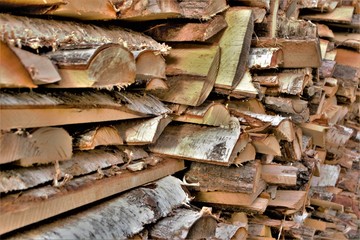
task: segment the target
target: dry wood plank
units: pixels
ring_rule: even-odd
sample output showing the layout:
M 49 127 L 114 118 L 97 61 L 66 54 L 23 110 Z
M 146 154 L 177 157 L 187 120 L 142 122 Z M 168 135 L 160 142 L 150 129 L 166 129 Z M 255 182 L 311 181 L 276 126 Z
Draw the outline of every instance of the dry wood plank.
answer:
M 290 209 L 298 211 L 299 210 L 303 207 L 304 203 L 306 200 L 307 192 L 305 191 L 282 190 L 280 190 L 276 191 L 276 195 L 275 199 L 270 199 L 268 207 L 283 208 Z
M 65 177 L 66 174 L 71 175 L 72 177 L 86 174 L 97 171 L 97 170 L 124 163 L 126 159 L 124 152 L 117 150 L 94 150 L 90 151 L 82 151 L 76 152 L 70 160 L 60 162 L 59 167 L 60 173 L 58 177 L 59 179 Z M 0 189 L 1 193 L 6 193 L 12 191 L 25 190 L 44 183 L 52 181 L 55 177 L 55 169 L 53 165 L 47 165 L 45 166 L 38 166 L 6 170 L 0 172 L 1 176 Z
M 152 50 L 144 50 L 142 51 L 134 51 L 133 53 L 135 57 L 136 67 L 136 79 L 139 80 L 153 79 L 155 78 L 164 79 L 166 78 L 165 71 L 166 73 L 166 68 L 165 59 L 159 54 Z
M 67 131 L 61 128 L 45 127 L 44 128 L 36 129 L 29 131 L 16 132 L 12 131 L 1 131 L 0 136 L 0 148 L 1 150 L 0 163 L 8 163 L 16 160 L 20 160 L 20 165 L 26 166 L 35 163 L 47 163 L 55 161 L 71 159 L 72 153 L 72 139 Z
M 281 165 L 267 164 L 266 165 L 262 165 L 262 167 L 261 178 L 266 182 L 270 184 L 274 184 L 296 186 L 298 168 L 297 167 Z
M 171 121 L 170 117 L 158 116 L 158 117 L 147 119 L 137 119 L 116 124 L 114 126 L 119 133 L 125 144 L 130 145 L 143 145 L 148 144 L 155 143 L 158 138 L 161 134 L 165 128 Z
M 22 63 L 20 58 L 16 54 L 6 43 L 0 41 L 0 59 L 1 63 L 0 68 L 0 88 L 34 88 L 38 87 L 34 83 L 30 74 L 26 68 Z
M 197 211 L 190 209 L 179 208 L 174 210 L 171 215 L 162 219 L 152 226 L 150 232 L 150 238 L 157 239 L 204 239 L 214 237 L 216 231 L 217 225 L 217 221 L 215 217 L 211 215 L 211 210 L 205 207 L 201 211 Z
M 252 11 L 248 9 L 237 8 L 235 7 L 227 10 L 225 14 L 225 19 L 228 24 L 228 26 L 221 37 L 219 44 L 221 50 L 221 57 L 219 69 L 215 84 L 216 88 L 233 89 L 239 82 L 245 73 L 250 48 L 251 38 L 253 31 L 254 25 Z M 242 25 L 237 23 L 242 22 Z
M 281 49 L 279 48 L 251 48 L 250 51 L 248 59 L 248 67 L 252 69 L 262 69 L 277 68 L 281 66 L 283 62 L 283 54 Z
M 315 21 L 333 22 L 337 23 L 341 23 L 350 24 L 352 20 L 354 9 L 354 7 L 350 6 L 342 6 L 334 9 L 334 11 L 326 13 L 319 13 L 302 15 L 301 17 L 308 20 Z
M 249 194 L 250 193 L 237 193 L 220 191 L 206 192 L 194 192 L 195 199 L 192 201 L 198 202 L 205 203 L 209 205 L 221 206 L 236 207 L 234 208 L 246 206 L 251 206 L 260 194 L 265 188 L 266 185 L 264 181 L 259 181 L 253 193 Z
M 283 54 L 283 68 L 297 68 L 314 67 L 316 68 L 321 66 L 321 55 L 319 41 L 317 38 L 313 39 L 300 40 L 292 39 L 278 39 L 262 38 L 258 38 L 252 41 L 252 47 L 259 47 L 266 48 L 277 47 L 281 47 Z
M 46 87 L 73 88 L 80 88 L 93 87 L 100 88 L 125 87 L 135 82 L 136 68 L 134 57 L 132 53 L 126 48 L 116 44 L 104 44 L 104 45 L 86 48 L 82 47 L 81 48 L 61 49 L 47 54 L 48 57 L 58 66 L 61 77 L 61 81 Z
M 187 196 L 181 186 L 181 181 L 173 177 L 167 177 L 154 182 L 149 185 L 138 188 L 99 204 L 84 211 L 61 218 L 52 223 L 42 225 L 37 228 L 12 236 L 15 238 L 62 238 L 67 239 L 82 238 L 87 239 L 92 237 L 104 239 L 113 238 L 128 238 L 142 230 L 144 224 L 150 224 L 167 215 L 174 209 L 182 205 Z M 153 181 L 165 176 L 164 171 L 159 171 L 155 168 L 151 170 L 146 170 L 141 173 L 129 173 L 92 182 L 93 186 L 89 186 L 89 182 L 75 184 L 73 189 L 66 193 L 62 190 L 52 191 L 50 198 L 45 200 L 31 201 L 23 204 L 27 205 L 28 209 L 25 209 L 23 205 L 18 209 L 11 209 L 17 205 L 20 205 L 18 200 L 6 207 L 2 205 L 3 216 L 7 216 L 5 224 L 2 219 L 1 229 L 1 233 L 9 231 L 27 223 L 38 221 L 40 214 L 47 217 L 70 209 L 102 198 L 107 195 L 111 195 L 133 187 Z M 116 179 L 119 184 L 106 185 L 105 189 L 103 183 L 110 183 L 110 179 L 113 184 Z M 158 176 L 149 176 L 158 172 Z M 100 190 L 95 194 L 94 189 Z M 63 201 L 71 198 L 72 201 Z M 119 224 L 122 219 L 125 223 Z M 37 212 L 33 207 L 37 206 Z M 44 209 L 41 213 L 38 209 Z M 148 177 L 143 174 L 147 172 Z M 125 187 L 124 183 L 130 185 Z M 101 187 L 98 183 L 102 183 Z
M 28 71 L 32 79 L 34 84 L 38 85 L 54 83 L 60 81 L 61 77 L 59 74 L 57 68 L 53 64 L 47 57 L 38 55 L 21 49 L 20 48 L 12 47 L 13 52 L 17 55 L 22 63 Z
M 4 30 L 1 33 L 1 39 L 2 39 L 10 44 L 16 44 L 22 46 L 27 46 L 36 49 L 43 47 L 56 48 L 61 46 L 74 45 L 89 45 L 93 44 L 97 45 L 107 43 L 124 44 L 125 42 L 128 49 L 132 51 L 147 49 L 156 50 L 163 53 L 168 53 L 168 46 L 157 43 L 156 41 L 142 34 L 123 29 L 119 27 L 112 25 L 105 27 L 101 27 L 96 25 L 67 21 L 47 20 L 35 18 L 29 18 L 4 14 L 0 14 L 0 23 Z
M 208 125 L 213 126 L 228 126 L 230 121 L 230 114 L 226 106 L 221 103 L 210 101 L 205 101 L 203 104 L 197 107 L 188 107 L 182 115 L 176 116 L 178 115 L 173 116 L 173 120 L 176 121 L 192 123 Z
M 198 19 L 207 20 L 214 16 L 218 13 L 222 12 L 228 8 L 228 6 L 226 0 L 202 0 L 198 1 L 188 0 L 183 0 L 179 2 L 179 5 L 182 11 L 182 16 L 186 18 L 193 18 Z
M 168 125 L 163 132 L 155 144 L 149 146 L 150 151 L 157 154 L 167 156 L 195 161 L 200 161 L 222 165 L 229 165 L 233 162 L 236 155 L 239 150 L 237 148 L 237 143 L 241 132 L 240 129 L 240 125 L 237 119 L 232 119 L 229 128 L 211 127 L 206 127 L 199 125 L 190 124 L 174 125 Z
M 261 172 L 261 163 L 254 161 L 247 163 L 240 167 L 232 166 L 229 167 L 225 166 L 219 166 L 211 164 L 203 163 L 192 162 L 190 168 L 185 174 L 185 179 L 187 183 L 198 183 L 200 186 L 189 186 L 189 188 L 202 192 L 211 191 L 237 192 L 252 193 L 256 188 L 256 183 L 260 180 Z
M 167 66 L 166 67 L 167 83 L 169 87 L 169 91 L 151 91 L 155 96 L 159 97 L 163 101 L 194 106 L 199 106 L 204 102 L 210 93 L 214 85 L 220 62 L 220 49 L 216 46 L 197 46 L 193 45 L 191 46 L 180 46 L 173 48 L 169 56 L 166 57 Z
M 213 37 L 217 34 L 222 30 L 228 26 L 223 16 L 218 15 L 206 22 L 196 23 L 164 23 L 154 26 L 144 32 L 149 35 L 158 41 L 174 42 L 189 41 L 203 42 L 207 41 Z
M 0 92 L 0 112 L 1 118 L 0 125 L 0 129 L 25 128 L 70 124 L 80 123 L 97 122 L 127 119 L 158 115 L 169 113 L 169 110 L 156 98 L 148 94 L 144 96 L 136 93 L 122 92 L 90 91 L 79 93 L 68 91 L 57 92 L 48 90 L 41 93 L 31 92 L 16 92 L 4 91 Z M 20 114 L 27 118 L 19 118 Z

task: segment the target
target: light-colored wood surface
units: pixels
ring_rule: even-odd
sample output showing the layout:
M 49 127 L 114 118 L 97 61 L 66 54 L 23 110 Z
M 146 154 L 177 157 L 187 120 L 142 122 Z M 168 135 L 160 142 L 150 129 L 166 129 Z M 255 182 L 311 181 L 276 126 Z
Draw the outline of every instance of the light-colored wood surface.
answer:
M 296 186 L 298 168 L 292 166 L 274 165 L 262 165 L 262 171 L 261 176 L 264 181 L 270 184 L 287 185 Z

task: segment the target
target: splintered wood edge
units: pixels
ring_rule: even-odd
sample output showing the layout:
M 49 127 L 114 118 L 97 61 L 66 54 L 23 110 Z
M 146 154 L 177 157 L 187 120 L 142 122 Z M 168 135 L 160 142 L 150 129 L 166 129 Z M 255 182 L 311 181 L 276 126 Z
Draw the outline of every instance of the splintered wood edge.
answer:
M 127 171 L 115 176 L 94 181 L 86 182 L 85 184 L 78 186 L 74 189 L 64 191 L 49 197 L 50 198 L 24 203 L 12 203 L 11 207 L 2 200 L 0 207 L 1 214 L 0 223 L 0 234 L 8 233 L 9 232 L 25 226 L 48 218 L 82 206 L 107 197 L 144 184 L 148 183 L 179 171 L 183 170 L 185 166 L 183 161 L 171 159 L 166 159 L 154 166 L 150 166 L 149 169 L 137 172 L 131 172 Z

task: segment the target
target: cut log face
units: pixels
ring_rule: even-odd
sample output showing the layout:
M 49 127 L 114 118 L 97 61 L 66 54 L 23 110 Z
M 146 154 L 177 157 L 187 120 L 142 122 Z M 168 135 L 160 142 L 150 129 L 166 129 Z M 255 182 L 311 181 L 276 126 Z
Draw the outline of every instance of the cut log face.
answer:
M 33 92 L 28 93 L 10 92 L 0 92 L 0 113 L 1 117 L 0 126 L 1 129 L 26 128 L 59 125 L 117 120 L 137 118 L 164 114 L 169 113 L 169 109 L 164 106 L 159 100 L 150 95 L 143 96 L 139 94 L 121 92 L 112 92 L 112 93 L 96 91 L 89 91 L 80 94 L 68 91 L 59 92 L 51 91 L 46 91 L 41 94 Z M 19 115 L 27 116 L 27 118 L 18 118 Z
M 141 51 L 133 52 L 134 55 L 136 59 L 136 79 L 138 80 L 152 79 L 156 78 L 165 79 L 166 77 L 165 73 L 166 69 L 166 66 L 164 58 L 159 54 L 158 53 L 157 55 L 155 51 L 148 50 L 144 50 L 146 51 Z M 123 76 L 121 73 L 121 77 Z
M 150 224 L 169 214 L 176 208 L 181 206 L 187 195 L 181 187 L 181 181 L 173 177 L 169 176 L 153 183 L 130 191 L 113 199 L 103 202 L 93 207 L 81 212 L 67 216 L 49 224 L 44 224 L 37 228 L 14 235 L 13 238 L 47 238 L 52 239 L 57 238 L 70 239 L 81 238 L 86 239 L 94 237 L 101 239 L 117 238 L 126 239 L 143 230 L 145 224 Z M 9 228 L 9 224 L 2 224 L 1 233 L 3 233 Z M 119 223 L 119 219 L 123 219 L 124 223 Z M 54 204 L 52 208 L 57 207 Z M 84 194 L 81 198 L 85 198 Z
M 238 151 L 235 147 L 240 135 L 240 127 L 237 119 L 234 120 L 232 120 L 229 128 L 209 127 L 205 127 L 191 124 L 175 125 L 171 125 L 167 126 L 155 144 L 149 146 L 150 151 L 157 154 L 196 161 L 201 161 L 214 164 L 229 165 L 234 161 L 234 152 Z
M 159 116 L 154 118 L 148 119 L 139 119 L 125 122 L 114 125 L 123 140 L 125 144 L 132 145 L 143 145 L 148 144 L 155 143 L 158 138 L 161 134 L 164 129 L 172 120 L 168 117 Z
M 166 23 L 154 26 L 145 32 L 158 41 L 174 42 L 189 41 L 196 41 L 203 42 L 207 41 L 211 38 L 217 34 L 222 30 L 228 26 L 223 16 L 218 15 L 206 22 L 200 23 Z
M 277 156 L 281 156 L 281 151 L 279 143 L 275 136 L 271 135 L 263 134 L 257 134 L 251 133 L 250 135 L 252 140 L 252 144 L 253 144 L 256 150 L 256 152 L 264 154 L 272 155 Z
M 80 150 L 89 150 L 93 149 L 98 146 L 117 145 L 121 145 L 123 144 L 123 140 L 120 135 L 116 128 L 112 126 L 101 126 L 103 127 L 98 127 L 79 133 L 75 134 L 74 141 L 74 147 Z
M 12 47 L 12 49 L 19 58 L 23 65 L 25 66 L 32 78 L 34 83 L 38 85 L 54 83 L 60 81 L 61 77 L 58 72 L 58 71 L 52 63 L 47 57 L 37 55 L 19 48 Z
M 150 237 L 156 239 L 201 239 L 214 237 L 217 225 L 216 219 L 207 212 L 200 211 L 200 212 L 190 209 L 186 209 L 178 208 L 168 217 L 166 217 L 157 222 L 150 230 Z
M 78 49 L 73 49 L 59 50 L 46 55 L 59 67 L 59 70 L 62 80 L 57 84 L 48 87 L 74 88 L 95 87 L 102 88 L 121 87 L 125 87 L 135 82 L 136 68 L 134 57 L 130 51 L 120 45 L 110 44 L 106 44 L 104 45 L 87 49 L 82 48 Z
M 173 117 L 173 120 L 176 121 L 208 125 L 213 126 L 228 126 L 230 122 L 230 114 L 227 108 L 223 104 L 214 102 L 208 101 L 197 107 L 191 107 L 187 108 L 185 112 L 182 115 Z
M 280 48 L 251 48 L 250 51 L 248 62 L 248 67 L 250 68 L 257 69 L 261 69 L 276 68 L 282 65 L 283 61 L 283 59 L 282 52 Z
M 126 42 L 128 49 L 132 51 L 147 49 L 157 50 L 158 52 L 168 53 L 168 47 L 159 43 L 148 37 L 139 33 L 128 31 L 116 26 L 100 27 L 95 25 L 66 21 L 48 20 L 35 18 L 31 18 L 1 14 L 0 17 L 0 25 L 4 27 L 4 29 L 1 34 L 1 38 L 10 43 L 12 42 L 19 43 L 23 46 L 27 46 L 36 49 L 43 47 L 55 48 L 62 46 L 66 46 L 70 44 L 77 45 L 97 45 L 107 43 L 123 44 Z
M 196 190 L 205 192 L 208 191 L 214 191 L 237 192 L 252 193 L 255 189 L 256 184 L 260 180 L 261 170 L 261 166 L 259 162 L 250 162 L 240 167 L 231 166 L 231 167 L 222 166 L 218 166 L 210 164 L 204 163 L 199 163 L 193 162 L 189 170 L 185 175 L 186 182 L 191 183 L 198 183 L 200 187 L 194 187 Z
M 25 67 L 21 62 L 21 60 L 11 48 L 4 42 L 0 41 L 0 59 L 1 63 L 0 70 L 0 88 L 35 88 L 37 87 L 32 80 L 31 76 Z
M 326 132 L 328 128 L 316 124 L 310 123 L 304 123 L 299 126 L 301 127 L 304 134 L 312 137 L 312 140 L 314 144 L 320 147 L 325 147 L 326 145 L 325 140 L 326 142 Z
M 251 41 L 254 25 L 252 11 L 248 9 L 236 8 L 230 8 L 225 14 L 225 19 L 228 25 L 220 40 L 219 45 L 221 49 L 221 57 L 218 75 L 217 76 L 215 85 L 217 88 L 232 89 L 239 83 L 245 73 L 248 58 L 249 54 Z M 239 24 L 240 21 L 243 24 Z
M 220 49 L 216 46 L 212 47 L 198 46 L 191 46 L 187 47 L 177 47 L 173 49 L 168 57 L 166 57 L 167 66 L 166 70 L 167 80 L 169 87 L 169 91 L 157 91 L 151 92 L 164 101 L 181 104 L 194 106 L 198 106 L 202 104 L 208 96 L 213 88 L 217 73 L 220 60 Z

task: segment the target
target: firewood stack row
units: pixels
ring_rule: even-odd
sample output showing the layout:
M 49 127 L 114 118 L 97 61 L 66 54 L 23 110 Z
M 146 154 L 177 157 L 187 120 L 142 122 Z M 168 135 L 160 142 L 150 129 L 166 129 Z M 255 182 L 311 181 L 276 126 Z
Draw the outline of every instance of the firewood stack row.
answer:
M 359 237 L 360 101 L 359 81 L 360 75 L 360 1 L 300 0 L 234 0 L 170 1 L 40 0 L 2 0 L 1 4 L 0 99 L 0 192 L 0 237 L 11 238 L 182 239 L 346 239 Z

